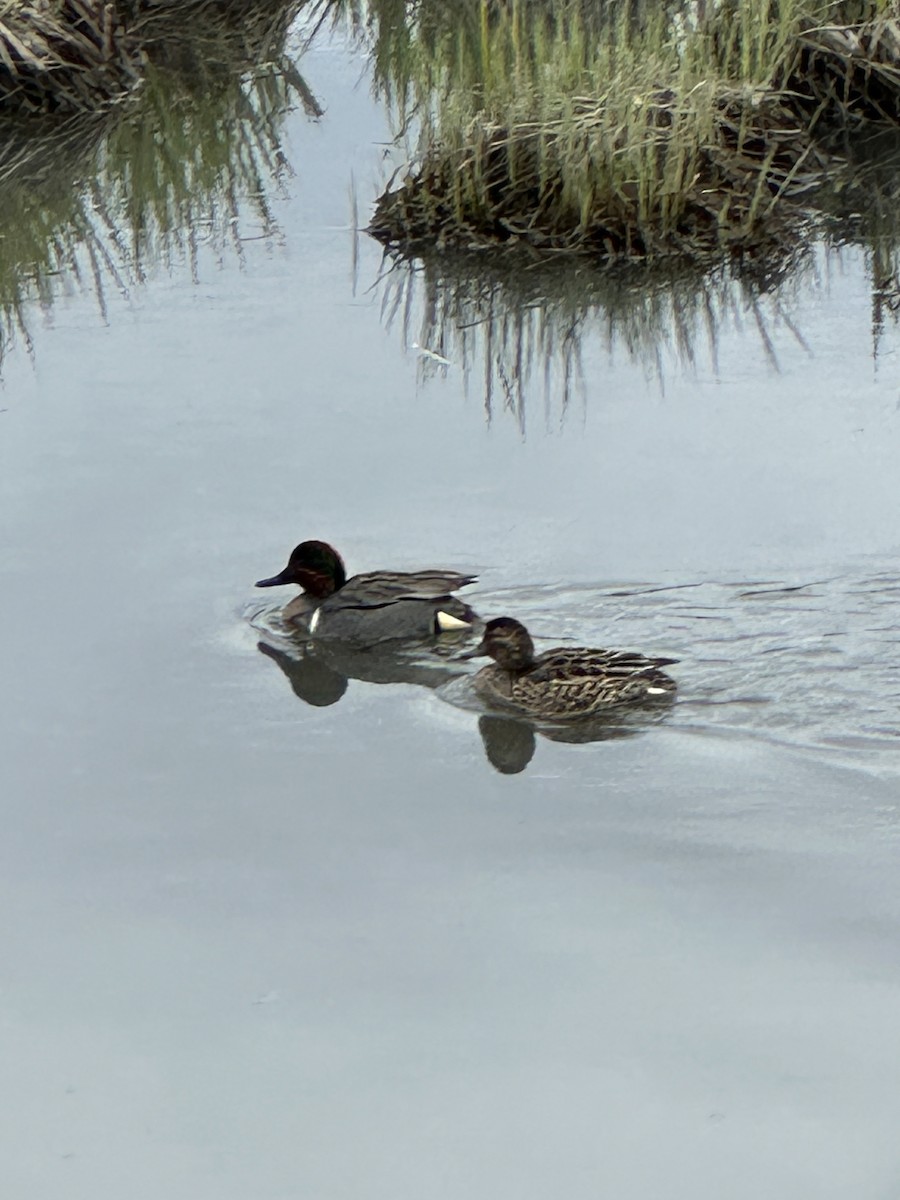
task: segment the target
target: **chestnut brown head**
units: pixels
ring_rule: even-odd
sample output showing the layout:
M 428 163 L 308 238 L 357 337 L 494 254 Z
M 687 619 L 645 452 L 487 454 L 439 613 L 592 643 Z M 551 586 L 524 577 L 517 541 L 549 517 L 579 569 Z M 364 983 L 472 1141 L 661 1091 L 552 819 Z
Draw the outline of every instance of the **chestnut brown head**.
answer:
M 318 599 L 325 599 L 345 585 L 346 571 L 340 555 L 327 543 L 311 539 L 296 546 L 291 554 L 287 565 L 278 575 L 255 582 L 257 587 L 269 587 L 293 584 L 300 586 L 308 594 Z

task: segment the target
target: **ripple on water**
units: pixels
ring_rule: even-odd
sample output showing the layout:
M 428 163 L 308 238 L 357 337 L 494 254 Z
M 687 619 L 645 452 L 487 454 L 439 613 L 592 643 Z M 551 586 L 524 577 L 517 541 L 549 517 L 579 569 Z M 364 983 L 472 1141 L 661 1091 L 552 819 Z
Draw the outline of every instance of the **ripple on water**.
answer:
M 667 725 L 698 733 L 731 731 L 840 753 L 858 764 L 861 756 L 874 768 L 896 769 L 895 754 L 900 748 L 900 648 L 893 611 L 900 615 L 900 578 L 893 572 L 858 577 L 836 576 L 811 580 L 752 580 L 659 586 L 636 584 L 507 590 L 478 598 L 482 612 L 507 612 L 522 619 L 545 644 L 556 641 L 643 651 L 680 659 L 672 673 L 679 682 L 679 698 Z
M 828 751 L 874 769 L 896 769 L 900 740 L 900 651 L 893 611 L 900 613 L 900 578 L 893 572 L 860 577 L 836 576 L 812 580 L 750 580 L 673 585 L 634 584 L 521 587 L 477 592 L 471 599 L 486 616 L 509 613 L 524 621 L 541 649 L 557 642 L 636 650 L 680 660 L 672 672 L 679 684 L 678 702 L 665 719 L 669 727 L 694 733 L 737 733 Z M 293 641 L 276 605 L 250 604 L 243 615 L 265 640 Z M 449 680 L 436 677 L 429 685 L 440 686 L 443 698 L 458 706 L 482 710 L 466 678 Z

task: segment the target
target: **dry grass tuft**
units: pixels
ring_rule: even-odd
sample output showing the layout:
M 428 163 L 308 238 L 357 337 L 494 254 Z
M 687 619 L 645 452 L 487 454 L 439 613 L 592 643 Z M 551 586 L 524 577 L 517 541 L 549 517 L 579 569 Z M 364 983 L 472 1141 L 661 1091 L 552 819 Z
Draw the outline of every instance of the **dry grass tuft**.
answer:
M 47 111 L 87 112 L 122 98 L 141 80 L 141 55 L 114 5 L 96 0 L 36 0 L 28 5 L 8 5 L 0 14 L 0 93 L 4 108 L 24 112 Z
M 826 25 L 806 27 L 797 39 L 802 53 L 797 72 L 789 82 L 799 95 L 805 95 L 819 113 L 832 120 L 864 119 L 896 124 L 900 121 L 900 17 L 885 17 L 856 26 Z
M 25 4 L 11 1 L 0 7 L 0 108 L 5 114 L 60 113 L 65 115 L 95 113 L 122 101 L 142 83 L 148 63 L 177 59 L 185 42 L 191 42 L 191 54 L 206 41 L 220 47 L 223 39 L 244 40 L 252 27 L 270 38 L 286 28 L 305 0 L 262 5 L 258 0 L 33 0 Z

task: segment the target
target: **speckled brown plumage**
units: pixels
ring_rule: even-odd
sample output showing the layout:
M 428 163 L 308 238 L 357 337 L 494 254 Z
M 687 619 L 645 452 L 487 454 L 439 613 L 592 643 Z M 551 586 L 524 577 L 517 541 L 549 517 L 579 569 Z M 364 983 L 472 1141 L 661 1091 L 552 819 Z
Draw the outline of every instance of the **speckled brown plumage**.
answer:
M 676 660 L 661 658 L 650 658 L 640 653 L 589 648 L 555 648 L 535 657 L 532 641 L 524 626 L 510 618 L 500 618 L 488 623 L 482 643 L 467 658 L 487 653 L 496 662 L 480 670 L 473 681 L 476 692 L 488 702 L 538 718 L 570 719 L 595 715 L 616 705 L 645 705 L 670 700 L 677 684 L 660 669 Z

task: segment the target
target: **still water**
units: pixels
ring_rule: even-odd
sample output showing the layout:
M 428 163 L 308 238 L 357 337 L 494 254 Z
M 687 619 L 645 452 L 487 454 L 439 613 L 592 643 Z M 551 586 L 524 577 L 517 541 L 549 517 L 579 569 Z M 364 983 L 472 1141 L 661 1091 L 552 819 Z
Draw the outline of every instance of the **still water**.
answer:
M 0 1002 L 4 1194 L 74 1199 L 265 1200 L 497 1197 L 890 1198 L 900 1185 L 898 709 L 900 344 L 894 324 L 873 328 L 869 269 L 862 249 L 821 250 L 783 286 L 755 299 L 726 284 L 699 305 L 631 290 L 614 321 L 602 304 L 553 296 L 540 281 L 512 304 L 485 271 L 463 289 L 426 268 L 389 270 L 376 246 L 354 230 L 390 170 L 388 120 L 370 93 L 362 57 L 337 34 L 321 35 L 300 60 L 323 117 L 297 103 L 285 117 L 265 191 L 141 251 L 140 269 L 97 294 L 95 270 L 59 275 L 6 352 L 0 418 L 0 752 L 2 787 Z M 679 657 L 680 701 L 667 720 L 603 741 L 575 745 L 538 735 L 514 771 L 498 770 L 448 660 L 329 661 L 297 673 L 297 658 L 271 637 L 251 586 L 304 537 L 332 540 L 354 570 L 442 565 L 481 574 L 470 601 L 485 615 L 518 615 L 542 639 L 637 648 Z

